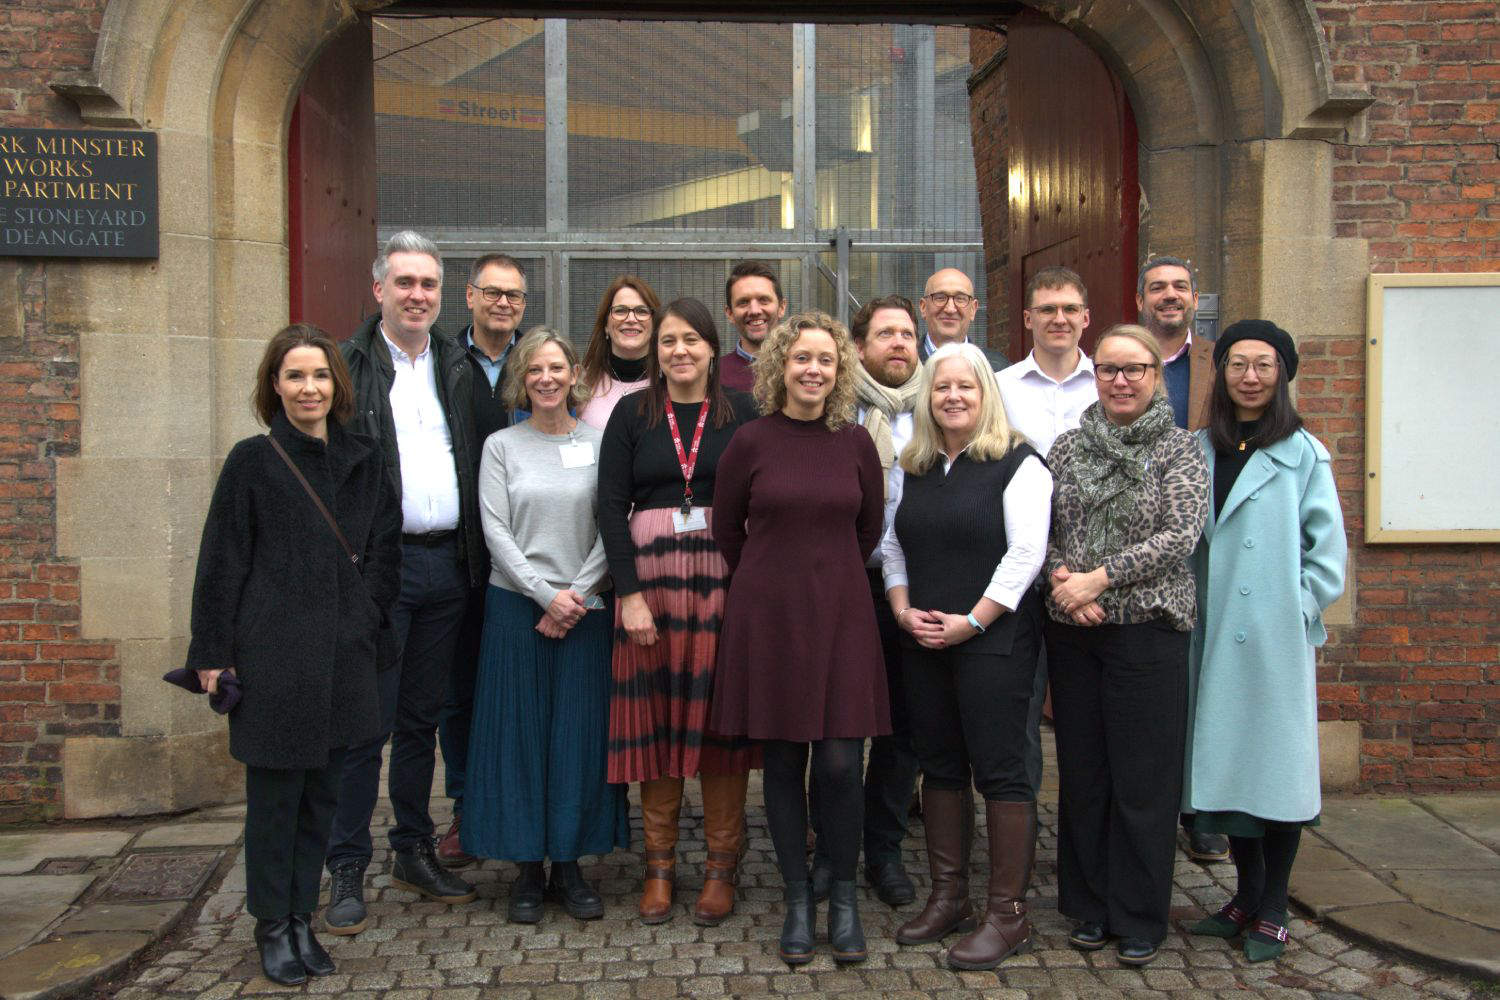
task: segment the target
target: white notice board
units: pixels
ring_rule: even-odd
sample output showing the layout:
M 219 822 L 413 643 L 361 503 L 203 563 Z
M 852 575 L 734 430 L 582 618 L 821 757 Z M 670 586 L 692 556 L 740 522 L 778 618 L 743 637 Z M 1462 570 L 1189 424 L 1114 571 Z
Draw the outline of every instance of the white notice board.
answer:
M 1500 273 L 1462 274 L 1377 274 L 1370 277 L 1368 296 L 1366 443 L 1366 542 L 1500 542 Z

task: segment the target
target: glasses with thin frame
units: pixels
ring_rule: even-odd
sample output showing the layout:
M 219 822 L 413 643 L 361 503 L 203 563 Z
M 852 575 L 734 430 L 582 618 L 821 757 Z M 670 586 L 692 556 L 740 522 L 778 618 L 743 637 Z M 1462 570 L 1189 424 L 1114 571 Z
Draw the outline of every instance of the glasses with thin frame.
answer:
M 1252 367 L 1262 381 L 1274 378 L 1278 369 L 1277 362 L 1273 359 L 1262 358 L 1252 363 L 1243 359 L 1235 359 L 1228 362 L 1225 366 L 1227 376 L 1236 380 L 1242 379 Z
M 963 292 L 956 293 L 935 292 L 926 294 L 925 298 L 940 310 L 946 308 L 951 301 L 953 305 L 960 309 L 966 308 L 976 300 L 975 296 Z
M 1112 382 L 1118 374 L 1123 374 L 1126 380 L 1130 382 L 1137 382 L 1143 379 L 1147 371 L 1153 369 L 1154 365 L 1139 363 L 1132 363 L 1121 366 L 1110 364 L 1096 364 L 1094 369 L 1096 380 L 1103 382 Z
M 1027 311 L 1047 320 L 1052 319 L 1060 310 L 1065 317 L 1073 319 L 1081 316 L 1085 308 L 1081 303 L 1054 304 L 1056 303 L 1028 307 Z
M 519 306 L 524 304 L 526 300 L 526 291 L 519 289 L 504 289 L 493 286 L 480 286 L 470 283 L 470 287 L 476 289 L 487 303 L 495 304 L 503 295 L 512 306 Z
M 653 313 L 649 306 L 641 305 L 633 307 L 622 305 L 615 305 L 610 308 L 608 315 L 616 321 L 622 321 L 631 316 L 641 321 L 646 321 L 650 319 Z

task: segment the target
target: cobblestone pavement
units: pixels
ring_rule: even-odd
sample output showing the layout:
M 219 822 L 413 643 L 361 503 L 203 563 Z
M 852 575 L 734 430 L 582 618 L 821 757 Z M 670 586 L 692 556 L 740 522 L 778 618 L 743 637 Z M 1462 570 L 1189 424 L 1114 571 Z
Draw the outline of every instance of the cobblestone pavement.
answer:
M 669 923 L 647 928 L 633 917 L 642 864 L 638 853 L 621 851 L 584 865 L 606 899 L 606 916 L 597 921 L 574 921 L 552 906 L 539 926 L 508 925 L 503 911 L 512 865 L 492 861 L 466 871 L 480 892 L 477 902 L 453 907 L 422 901 L 389 885 L 387 852 L 377 850 L 373 866 L 370 928 L 353 938 L 323 937 L 338 965 L 338 973 L 295 990 L 275 986 L 260 976 L 251 936 L 253 919 L 242 911 L 243 867 L 237 864 L 192 923 L 152 960 L 114 988 L 117 1000 L 177 997 L 220 998 L 298 992 L 387 1000 L 510 998 L 569 1000 L 616 998 L 833 996 L 853 998 L 1036 997 L 1106 997 L 1243 998 L 1247 994 L 1286 998 L 1460 998 L 1493 996 L 1494 987 L 1436 974 L 1372 952 L 1307 920 L 1293 920 L 1291 946 L 1279 962 L 1250 967 L 1229 941 L 1188 937 L 1175 925 L 1227 900 L 1234 870 L 1227 863 L 1206 868 L 1178 856 L 1173 905 L 1174 928 L 1155 963 L 1141 971 L 1118 966 L 1111 949 L 1083 955 L 1065 942 L 1069 923 L 1056 911 L 1055 803 L 1045 801 L 1031 911 L 1036 930 L 1033 950 L 988 973 L 956 973 L 946 968 L 942 946 L 898 947 L 894 927 L 917 911 L 928 881 L 919 821 L 906 842 L 909 869 L 919 886 L 919 902 L 893 912 L 863 888 L 861 910 L 870 950 L 867 963 L 837 968 L 825 949 L 812 964 L 791 971 L 775 955 L 781 919 L 780 888 L 757 782 L 752 782 L 749 845 L 736 914 L 718 928 L 697 928 L 687 912 L 700 885 L 704 853 L 695 784 L 691 781 L 679 849 L 679 912 Z M 981 826 L 975 870 L 987 871 Z M 384 802 L 377 824 L 390 822 Z

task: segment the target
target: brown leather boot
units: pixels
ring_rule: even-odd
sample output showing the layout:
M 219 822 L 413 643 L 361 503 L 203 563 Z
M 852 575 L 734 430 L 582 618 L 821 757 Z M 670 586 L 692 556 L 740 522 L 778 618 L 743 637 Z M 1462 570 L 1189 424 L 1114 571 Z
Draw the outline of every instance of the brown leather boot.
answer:
M 947 957 L 949 966 L 961 970 L 991 970 L 1006 958 L 1030 946 L 1031 926 L 1026 916 L 1025 900 L 1034 856 L 1036 835 L 1036 802 L 986 802 L 990 867 L 986 915 L 978 928 L 951 948 Z
M 671 918 L 675 868 L 675 849 L 678 833 L 678 822 L 684 780 L 679 777 L 641 782 L 641 792 L 646 868 L 643 891 L 638 908 L 640 919 L 647 924 L 663 923 Z
M 744 808 L 749 774 L 733 775 L 700 775 L 704 807 L 704 827 L 707 855 L 704 884 L 693 911 L 694 922 L 701 926 L 717 926 L 734 911 L 738 864 L 744 850 L 745 832 Z
M 972 930 L 976 924 L 974 911 L 969 895 L 969 864 L 973 830 L 973 810 L 971 802 L 963 792 L 928 788 L 923 790 L 923 815 L 931 881 L 931 890 L 923 911 L 897 929 L 896 938 L 900 944 L 918 944 L 936 941 L 953 932 Z

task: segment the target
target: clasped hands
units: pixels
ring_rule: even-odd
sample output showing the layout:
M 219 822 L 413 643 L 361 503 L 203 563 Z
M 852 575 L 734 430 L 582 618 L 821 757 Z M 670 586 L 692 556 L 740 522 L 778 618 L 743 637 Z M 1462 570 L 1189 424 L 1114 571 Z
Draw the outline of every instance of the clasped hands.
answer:
M 549 638 L 562 639 L 570 629 L 580 621 L 588 610 L 582 597 L 570 587 L 559 592 L 535 627 L 536 631 Z
M 1109 585 L 1108 577 L 1102 566 L 1088 573 L 1070 571 L 1066 565 L 1061 565 L 1051 574 L 1052 586 L 1051 596 L 1060 609 L 1071 617 L 1074 623 L 1081 626 L 1092 626 L 1104 623 L 1107 616 L 1097 599 Z

